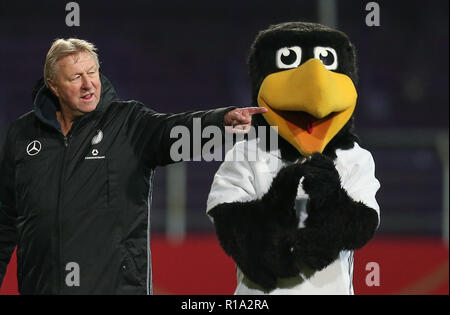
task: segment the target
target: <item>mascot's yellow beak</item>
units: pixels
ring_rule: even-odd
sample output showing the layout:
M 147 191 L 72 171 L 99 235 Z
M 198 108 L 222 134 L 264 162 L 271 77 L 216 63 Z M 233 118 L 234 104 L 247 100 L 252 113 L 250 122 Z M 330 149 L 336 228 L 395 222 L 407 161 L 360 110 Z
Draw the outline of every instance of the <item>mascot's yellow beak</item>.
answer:
M 327 70 L 318 59 L 310 59 L 298 68 L 274 73 L 266 77 L 261 85 L 257 100 L 259 106 L 267 108 L 268 112 L 263 116 L 270 125 L 277 126 L 280 135 L 304 155 L 310 155 L 316 152 L 322 152 L 328 143 L 348 121 L 352 115 L 356 105 L 357 95 L 356 89 L 351 79 L 345 75 Z

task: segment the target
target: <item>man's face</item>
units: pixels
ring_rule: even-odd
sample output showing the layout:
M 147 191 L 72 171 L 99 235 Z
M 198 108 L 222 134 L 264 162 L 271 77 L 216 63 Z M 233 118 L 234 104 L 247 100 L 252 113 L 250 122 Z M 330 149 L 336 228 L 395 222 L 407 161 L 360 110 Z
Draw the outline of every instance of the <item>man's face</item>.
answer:
M 80 116 L 95 110 L 100 100 L 101 90 L 101 83 L 98 68 L 92 55 L 88 52 L 79 52 L 72 55 L 66 56 L 58 60 L 55 70 L 55 74 L 53 80 L 49 80 L 49 86 L 58 98 L 62 107 L 63 112 L 73 116 Z

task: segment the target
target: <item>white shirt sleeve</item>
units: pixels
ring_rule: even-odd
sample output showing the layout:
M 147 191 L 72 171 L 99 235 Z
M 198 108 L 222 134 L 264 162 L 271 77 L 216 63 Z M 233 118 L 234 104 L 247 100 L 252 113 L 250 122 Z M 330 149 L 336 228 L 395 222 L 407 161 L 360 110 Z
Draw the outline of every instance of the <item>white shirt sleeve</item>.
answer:
M 254 176 L 250 164 L 245 157 L 237 161 L 235 159 L 231 161 L 231 155 L 236 153 L 232 151 L 242 151 L 238 143 L 234 148 L 227 153 L 224 161 L 215 175 L 213 181 L 207 202 L 207 212 L 219 204 L 224 203 L 248 201 L 257 199 L 257 195 L 255 191 L 254 182 Z
M 376 199 L 376 193 L 380 187 L 380 183 L 375 176 L 375 164 L 372 156 L 370 152 L 361 148 L 356 142 L 354 148 L 349 150 L 337 150 L 336 168 L 341 176 L 341 184 L 348 194 L 353 200 L 361 202 L 373 209 L 378 213 L 378 219 L 380 219 L 380 209 Z

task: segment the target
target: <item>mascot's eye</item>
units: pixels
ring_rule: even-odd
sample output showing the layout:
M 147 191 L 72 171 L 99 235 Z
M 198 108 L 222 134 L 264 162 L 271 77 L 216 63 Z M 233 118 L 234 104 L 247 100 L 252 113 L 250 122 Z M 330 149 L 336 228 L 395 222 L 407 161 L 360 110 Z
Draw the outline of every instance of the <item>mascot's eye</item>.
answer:
M 314 50 L 314 58 L 315 58 L 321 61 L 324 65 L 326 69 L 331 70 L 336 70 L 338 66 L 338 60 L 336 51 L 332 48 L 326 47 L 315 47 Z
M 276 64 L 279 69 L 286 69 L 298 67 L 300 65 L 302 54 L 301 48 L 297 46 L 292 46 L 294 47 L 287 47 L 281 48 L 277 51 L 276 56 Z

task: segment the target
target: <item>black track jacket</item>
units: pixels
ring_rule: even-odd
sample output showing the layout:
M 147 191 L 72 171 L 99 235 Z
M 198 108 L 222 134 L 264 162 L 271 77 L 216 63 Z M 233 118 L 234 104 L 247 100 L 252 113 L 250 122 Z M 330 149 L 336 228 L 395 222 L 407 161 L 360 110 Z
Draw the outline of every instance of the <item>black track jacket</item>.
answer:
M 64 137 L 56 118 L 57 100 L 44 85 L 39 89 L 34 101 L 35 109 L 13 122 L 9 129 L 0 159 L 0 285 L 13 251 L 17 244 L 19 290 L 21 294 L 150 294 L 152 290 L 150 244 L 150 211 L 152 191 L 152 181 L 155 167 L 173 162 L 169 155 L 171 144 L 178 139 L 170 139 L 170 128 L 177 125 L 186 126 L 192 132 L 193 118 L 201 118 L 202 126 L 213 125 L 223 128 L 224 114 L 232 108 L 176 114 L 160 114 L 135 101 L 120 101 L 109 81 L 102 75 L 102 95 L 96 110 L 81 117 L 75 121 L 68 136 Z M 79 268 L 79 283 L 71 282 L 75 265 Z

